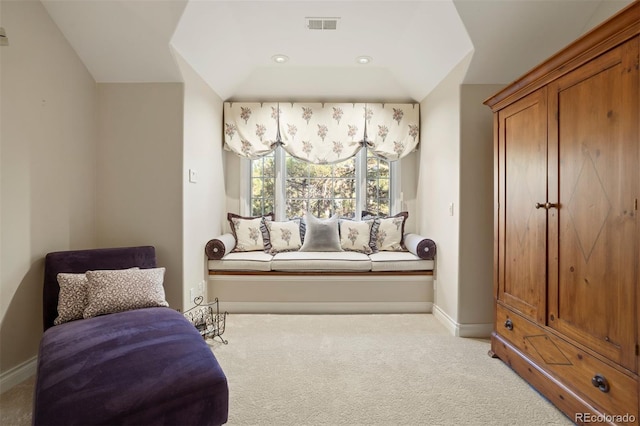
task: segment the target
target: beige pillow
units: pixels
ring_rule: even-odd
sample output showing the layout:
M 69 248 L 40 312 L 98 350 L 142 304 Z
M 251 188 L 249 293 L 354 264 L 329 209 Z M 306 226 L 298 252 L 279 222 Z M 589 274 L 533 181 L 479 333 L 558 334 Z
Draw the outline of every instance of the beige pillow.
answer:
M 379 251 L 401 251 L 405 250 L 403 239 L 405 222 L 408 216 L 408 212 L 403 212 L 391 217 L 378 219 L 378 227 L 376 237 L 376 246 Z
M 343 250 L 361 252 L 367 254 L 373 253 L 371 246 L 371 232 L 374 224 L 374 220 L 359 221 L 345 220 L 340 220 L 340 243 Z
M 165 268 L 154 268 L 150 269 L 86 271 L 88 283 L 88 303 L 83 314 L 84 319 L 100 315 L 156 306 L 168 307 L 168 303 L 165 299 L 165 294 L 163 283 Z
M 240 252 L 261 250 L 265 249 L 261 227 L 264 219 L 269 220 L 273 220 L 273 213 L 270 213 L 264 216 L 254 217 L 243 217 L 229 212 L 227 216 L 231 227 L 231 230 L 236 240 L 236 245 L 232 252 Z
M 84 273 L 80 274 L 66 273 L 60 273 L 56 276 L 60 288 L 57 307 L 58 315 L 54 321 L 54 325 L 59 325 L 74 320 L 83 319 L 83 314 L 87 304 L 87 290 L 88 282 Z
M 300 220 L 290 220 L 292 221 L 280 222 L 265 221 L 264 223 L 268 231 L 268 235 L 270 244 L 270 253 L 273 254 L 288 251 L 296 251 L 300 249 L 302 245 L 300 230 Z

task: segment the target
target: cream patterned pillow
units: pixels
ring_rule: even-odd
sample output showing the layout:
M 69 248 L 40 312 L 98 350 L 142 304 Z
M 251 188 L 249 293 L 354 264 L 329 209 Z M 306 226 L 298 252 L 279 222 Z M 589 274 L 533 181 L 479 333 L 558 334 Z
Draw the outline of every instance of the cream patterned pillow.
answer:
M 80 274 L 66 273 L 60 273 L 56 276 L 60 288 L 57 307 L 58 315 L 54 321 L 54 325 L 59 325 L 73 320 L 83 319 L 83 315 L 87 302 L 87 290 L 88 282 L 84 273 Z
M 403 212 L 394 216 L 378 219 L 378 228 L 376 236 L 376 246 L 379 251 L 401 251 L 405 250 L 403 239 L 405 222 L 408 217 L 408 212 Z
M 265 221 L 264 223 L 268 231 L 268 235 L 271 249 L 270 247 L 269 253 L 274 254 L 287 251 L 298 251 L 302 246 L 302 242 L 300 230 L 300 220 L 290 220 L 292 221 L 280 222 Z
M 367 254 L 372 253 L 371 242 L 372 237 L 371 233 L 375 220 L 358 221 L 346 220 L 340 220 L 340 242 L 343 250 L 361 252 Z
M 232 252 L 240 252 L 262 250 L 265 248 L 261 229 L 261 225 L 264 219 L 273 220 L 273 215 L 272 213 L 259 217 L 243 217 L 230 213 L 227 215 L 231 226 L 231 229 L 236 240 L 236 245 Z
M 86 271 L 88 283 L 88 303 L 83 314 L 83 318 L 89 318 L 104 314 L 113 313 L 142 308 L 153 307 L 167 307 L 168 303 L 165 299 L 165 294 L 163 283 L 165 268 L 154 268 L 150 269 Z

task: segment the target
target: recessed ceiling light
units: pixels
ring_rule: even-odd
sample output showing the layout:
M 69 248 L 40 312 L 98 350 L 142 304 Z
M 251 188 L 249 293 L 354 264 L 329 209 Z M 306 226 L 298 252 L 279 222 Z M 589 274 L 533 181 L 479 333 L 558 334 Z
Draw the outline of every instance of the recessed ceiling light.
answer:
M 356 62 L 360 64 L 369 64 L 372 60 L 373 59 L 369 56 L 359 56 L 356 58 Z
M 271 59 L 275 62 L 281 64 L 287 62 L 289 59 L 289 57 L 285 55 L 281 54 L 273 55 Z

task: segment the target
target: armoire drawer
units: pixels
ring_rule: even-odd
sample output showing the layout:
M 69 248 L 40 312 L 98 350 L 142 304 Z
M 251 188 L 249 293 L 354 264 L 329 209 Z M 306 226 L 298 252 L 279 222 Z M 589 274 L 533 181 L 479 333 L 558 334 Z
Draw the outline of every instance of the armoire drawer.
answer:
M 594 407 L 609 415 L 632 415 L 638 420 L 637 378 L 620 371 L 551 333 L 547 332 L 544 327 L 539 326 L 498 304 L 496 314 L 496 332 L 509 341 L 533 362 L 554 376 L 571 389 L 593 403 Z

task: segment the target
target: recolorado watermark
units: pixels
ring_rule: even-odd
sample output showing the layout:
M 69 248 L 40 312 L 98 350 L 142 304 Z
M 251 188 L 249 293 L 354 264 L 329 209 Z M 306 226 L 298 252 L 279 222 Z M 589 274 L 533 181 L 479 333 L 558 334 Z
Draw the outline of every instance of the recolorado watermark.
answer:
M 635 415 L 627 413 L 625 414 L 604 414 L 582 413 L 575 413 L 574 422 L 591 423 L 614 423 L 618 424 L 625 423 L 634 423 L 636 419 Z

